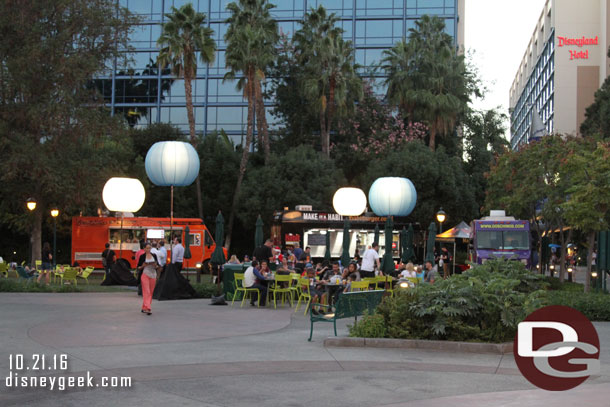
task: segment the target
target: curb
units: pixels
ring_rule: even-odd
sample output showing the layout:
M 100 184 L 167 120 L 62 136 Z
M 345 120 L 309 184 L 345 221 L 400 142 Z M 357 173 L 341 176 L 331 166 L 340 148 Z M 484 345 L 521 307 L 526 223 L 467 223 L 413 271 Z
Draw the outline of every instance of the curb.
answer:
M 324 340 L 324 347 L 355 347 L 388 348 L 417 349 L 470 353 L 499 354 L 499 355 L 513 353 L 513 342 L 497 344 L 493 343 L 459 342 L 447 341 L 421 340 L 381 338 L 365 338 L 335 337 L 329 337 Z

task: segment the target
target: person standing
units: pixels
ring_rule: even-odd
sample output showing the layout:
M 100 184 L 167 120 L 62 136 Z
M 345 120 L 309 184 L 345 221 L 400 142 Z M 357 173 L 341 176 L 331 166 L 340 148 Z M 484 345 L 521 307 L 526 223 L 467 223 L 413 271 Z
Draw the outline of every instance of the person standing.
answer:
M 163 267 L 166 265 L 167 261 L 167 250 L 165 247 L 165 240 L 163 239 L 159 241 L 158 246 L 158 261 L 160 266 Z
M 138 264 L 138 269 L 141 274 L 140 280 L 141 280 L 143 302 L 141 312 L 150 315 L 152 314 L 151 308 L 152 296 L 156 284 L 157 270 L 159 268 L 157 255 L 151 252 L 152 247 L 150 243 L 145 243 L 145 252 L 139 257 Z
M 45 242 L 43 246 L 42 253 L 42 257 L 41 270 L 37 280 L 39 284 L 43 274 L 46 275 L 45 279 L 46 285 L 50 285 L 50 271 L 52 268 L 51 261 L 52 263 L 52 257 L 50 245 L 48 242 Z
M 379 243 L 374 242 L 371 248 L 366 250 L 363 256 L 361 269 L 360 270 L 360 274 L 362 278 L 375 277 L 375 267 L 381 270 L 380 263 L 380 257 L 378 252 L 379 248 Z
M 267 239 L 263 245 L 255 249 L 253 254 L 253 258 L 259 262 L 265 261 L 270 262 L 274 261 L 274 256 L 272 251 L 273 243 L 272 239 Z
M 451 260 L 451 256 L 448 251 L 447 247 L 442 247 L 441 252 L 440 258 L 442 261 L 443 277 L 444 279 L 448 278 L 450 274 L 449 272 L 449 268 Z M 439 264 L 440 266 L 440 261 Z
M 295 258 L 297 261 L 300 260 L 301 254 L 302 256 L 303 251 L 300 247 L 300 244 L 297 242 L 294 243 L 294 248 L 292 252 L 293 253 Z
M 183 264 L 184 252 L 184 248 L 182 245 L 182 240 L 180 236 L 176 236 L 174 239 L 174 245 L 171 252 L 172 260 L 172 264 L 175 264 L 177 266 L 178 272 L 181 272 Z

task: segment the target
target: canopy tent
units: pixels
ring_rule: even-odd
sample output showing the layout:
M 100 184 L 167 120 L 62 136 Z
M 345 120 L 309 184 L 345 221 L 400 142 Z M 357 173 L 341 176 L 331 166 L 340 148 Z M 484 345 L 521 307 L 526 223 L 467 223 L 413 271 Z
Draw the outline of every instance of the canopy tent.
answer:
M 453 243 L 453 266 L 452 270 L 456 271 L 455 270 L 456 244 L 457 239 L 470 239 L 471 229 L 469 225 L 462 221 L 456 226 L 440 234 L 436 234 L 436 239 L 441 242 L 448 242 Z

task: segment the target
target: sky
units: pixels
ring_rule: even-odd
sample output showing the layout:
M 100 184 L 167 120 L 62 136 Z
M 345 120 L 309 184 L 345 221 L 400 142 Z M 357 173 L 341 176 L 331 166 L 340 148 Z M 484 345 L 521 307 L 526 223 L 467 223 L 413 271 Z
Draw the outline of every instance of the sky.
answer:
M 502 111 L 508 115 L 509 99 L 509 92 L 511 85 L 545 3 L 545 0 L 465 0 L 465 49 L 474 51 L 472 62 L 478 67 L 481 78 L 488 91 L 484 99 L 475 101 L 472 106 L 477 109 L 489 109 L 500 106 Z M 505 136 L 509 136 L 509 124 L 507 120 L 506 124 L 507 130 Z

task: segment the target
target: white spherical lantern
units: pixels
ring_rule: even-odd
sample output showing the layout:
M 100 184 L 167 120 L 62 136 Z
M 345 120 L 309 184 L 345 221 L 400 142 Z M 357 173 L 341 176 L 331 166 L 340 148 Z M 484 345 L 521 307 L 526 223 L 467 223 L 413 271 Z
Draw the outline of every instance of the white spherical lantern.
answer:
M 417 199 L 417 194 L 413 184 L 408 178 L 388 177 L 383 177 L 377 179 L 370 188 L 369 193 L 369 203 L 374 213 L 379 216 L 407 216 L 414 210 Z
M 103 189 L 103 200 L 108 210 L 118 212 L 137 212 L 143 205 L 145 198 L 145 190 L 143 185 L 138 179 L 117 177 L 113 177 L 107 181 Z
M 147 153 L 145 161 L 145 168 L 148 176 L 152 183 L 158 186 L 187 186 L 193 183 L 198 175 L 200 167 L 200 161 L 197 152 L 191 144 L 179 141 L 164 141 L 153 144 Z
M 366 196 L 362 190 L 357 188 L 351 188 L 347 187 L 338 189 L 334 195 L 333 200 L 333 207 L 337 213 L 343 216 L 359 216 L 365 211 L 367 202 Z

